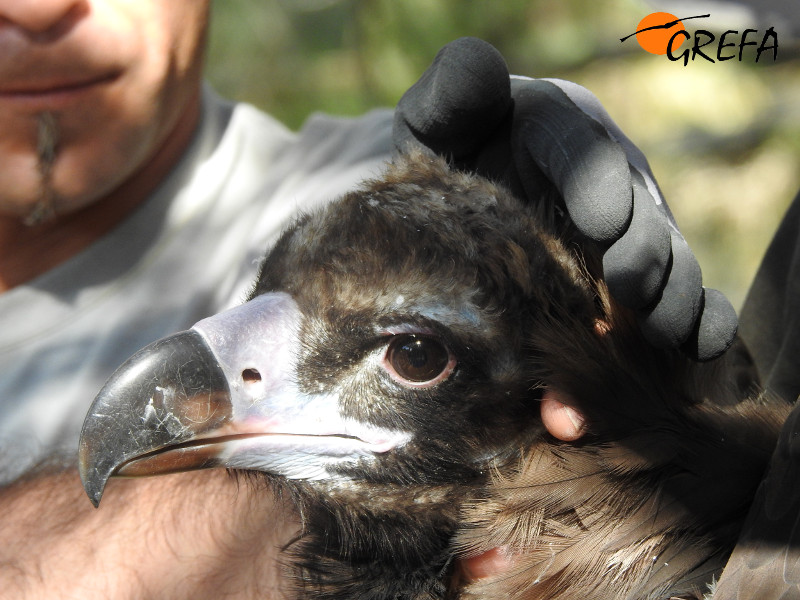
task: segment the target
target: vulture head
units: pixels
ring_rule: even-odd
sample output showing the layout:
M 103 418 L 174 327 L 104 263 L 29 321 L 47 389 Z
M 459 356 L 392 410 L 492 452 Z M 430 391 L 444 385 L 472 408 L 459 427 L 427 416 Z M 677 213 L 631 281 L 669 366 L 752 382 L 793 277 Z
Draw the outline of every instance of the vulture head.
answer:
M 97 505 L 109 477 L 150 475 L 220 466 L 265 478 L 291 496 L 303 520 L 303 534 L 285 550 L 301 598 L 417 599 L 468 598 L 626 599 L 700 597 L 731 551 L 786 412 L 762 399 L 745 399 L 749 381 L 725 359 L 698 366 L 676 351 L 654 349 L 644 342 L 632 314 L 612 301 L 599 274 L 602 249 L 590 245 L 569 225 L 478 177 L 452 171 L 439 159 L 417 155 L 397 160 L 385 176 L 298 220 L 267 254 L 248 302 L 144 348 L 121 366 L 98 395 L 86 419 L 80 445 L 81 476 L 90 499 Z M 539 401 L 547 391 L 558 391 L 585 419 L 583 436 L 569 443 L 552 437 L 542 424 Z

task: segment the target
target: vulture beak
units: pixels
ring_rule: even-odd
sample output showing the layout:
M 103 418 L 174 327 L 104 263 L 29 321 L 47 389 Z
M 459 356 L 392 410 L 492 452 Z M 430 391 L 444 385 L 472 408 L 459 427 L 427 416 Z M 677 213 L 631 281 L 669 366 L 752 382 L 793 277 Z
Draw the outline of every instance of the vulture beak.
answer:
M 326 467 L 346 461 L 359 460 L 387 451 L 405 441 L 405 435 L 342 417 L 336 393 L 305 394 L 300 391 L 295 370 L 299 347 L 300 312 L 294 300 L 285 292 L 261 295 L 243 305 L 198 322 L 191 329 L 157 341 L 136 353 L 117 369 L 95 399 L 84 422 L 79 447 L 79 468 L 84 487 L 94 505 L 98 506 L 108 479 L 112 476 L 136 477 L 215 467 L 227 467 L 266 471 L 297 479 L 320 479 L 331 476 Z

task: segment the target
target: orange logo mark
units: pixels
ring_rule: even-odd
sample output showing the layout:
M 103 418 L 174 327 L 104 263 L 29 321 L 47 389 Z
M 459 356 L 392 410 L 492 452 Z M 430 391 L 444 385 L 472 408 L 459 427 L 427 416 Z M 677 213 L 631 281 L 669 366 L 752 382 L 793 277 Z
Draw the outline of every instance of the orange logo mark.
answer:
M 674 15 L 666 12 L 656 12 L 646 16 L 638 23 L 636 34 L 637 41 L 643 49 L 652 54 L 661 55 L 666 54 L 670 40 L 677 31 L 686 31 L 682 21 Z M 684 40 L 683 36 L 678 36 L 672 42 L 671 51 L 675 52 Z
M 670 13 L 662 12 L 657 12 L 645 16 L 639 23 L 635 32 L 620 39 L 621 43 L 635 35 L 638 42 L 643 49 L 650 53 L 658 55 L 671 54 L 680 46 L 684 39 L 689 39 L 689 35 L 685 33 L 684 21 L 692 19 L 707 18 L 710 14 L 701 15 L 679 18 Z M 675 35 L 680 32 L 684 32 L 684 35 Z

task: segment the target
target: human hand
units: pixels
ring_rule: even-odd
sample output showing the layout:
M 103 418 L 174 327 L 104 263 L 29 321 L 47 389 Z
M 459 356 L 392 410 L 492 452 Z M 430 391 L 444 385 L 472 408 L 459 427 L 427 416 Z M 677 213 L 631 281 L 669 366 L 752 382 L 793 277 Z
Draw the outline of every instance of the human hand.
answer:
M 701 362 L 722 355 L 732 342 L 737 328 L 737 316 L 727 299 L 719 291 L 703 288 L 701 272 L 696 259 L 678 229 L 642 153 L 622 133 L 588 89 L 566 81 L 510 77 L 503 59 L 491 45 L 474 38 L 463 38 L 446 45 L 416 84 L 401 98 L 395 114 L 393 138 L 400 152 L 411 144 L 450 158 L 455 165 L 503 182 L 515 192 L 537 202 L 555 188 L 563 202 L 552 210 L 566 212 L 582 234 L 604 247 L 603 275 L 615 300 L 637 311 L 644 334 L 654 347 L 679 348 Z

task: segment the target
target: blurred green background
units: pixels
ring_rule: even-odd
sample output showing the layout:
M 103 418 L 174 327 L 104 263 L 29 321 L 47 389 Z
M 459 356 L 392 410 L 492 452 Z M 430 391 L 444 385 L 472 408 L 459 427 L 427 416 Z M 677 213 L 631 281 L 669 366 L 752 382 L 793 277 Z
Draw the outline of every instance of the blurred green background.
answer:
M 800 186 L 800 106 L 800 63 L 796 46 L 775 22 L 780 39 L 778 61 L 773 63 L 770 51 L 756 65 L 752 48 L 741 61 L 680 63 L 644 52 L 633 37 L 622 44 L 620 38 L 635 31 L 639 20 L 656 9 L 638 0 L 564 0 L 557 2 L 518 0 L 218 0 L 213 3 L 208 78 L 224 96 L 253 103 L 296 129 L 312 111 L 354 116 L 376 106 L 392 106 L 425 69 L 441 46 L 459 36 L 472 35 L 488 40 L 502 52 L 514 74 L 567 78 L 591 89 L 630 138 L 644 151 L 684 234 L 703 268 L 705 284 L 723 290 L 738 308 L 784 209 Z M 743 29 L 719 20 L 686 21 L 688 32 L 698 28 Z M 748 39 L 760 42 L 765 26 Z

